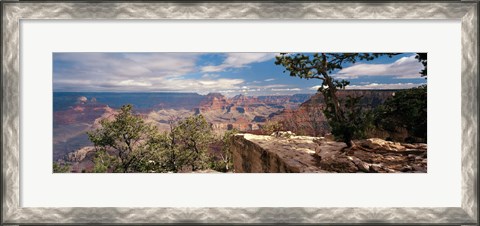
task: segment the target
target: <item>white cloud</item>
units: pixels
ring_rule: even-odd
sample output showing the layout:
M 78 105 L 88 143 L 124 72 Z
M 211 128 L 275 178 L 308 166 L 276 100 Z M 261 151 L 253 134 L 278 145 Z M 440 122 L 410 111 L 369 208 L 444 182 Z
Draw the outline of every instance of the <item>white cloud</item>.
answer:
M 319 89 L 321 86 L 322 85 L 315 85 L 317 86 L 310 87 L 309 90 L 315 90 L 315 91 Z M 325 87 L 326 87 L 326 86 L 325 85 Z
M 223 71 L 230 68 L 239 68 L 247 66 L 249 64 L 263 62 L 271 59 L 275 57 L 276 53 L 227 53 L 225 59 L 222 64 L 218 65 L 211 65 L 202 67 L 201 70 L 203 72 L 218 72 Z
M 412 83 L 400 83 L 388 84 L 370 83 L 372 84 L 358 85 L 350 85 L 345 88 L 348 89 L 406 89 L 410 88 L 417 87 L 424 84 Z
M 360 76 L 393 76 L 396 78 L 421 78 L 419 72 L 423 69 L 423 65 L 416 59 L 414 55 L 407 57 L 403 57 L 392 63 L 388 64 L 365 64 L 367 63 L 356 64 L 342 69 L 334 75 L 338 78 L 357 78 Z
M 161 82 L 155 85 L 156 88 L 162 90 L 186 91 L 190 92 L 193 91 L 215 91 L 219 89 L 240 89 L 241 84 L 245 81 L 241 79 L 226 79 L 222 78 L 222 79 L 213 80 L 195 79 L 168 79 Z
M 299 91 L 302 89 L 298 88 L 284 88 L 276 89 L 278 88 L 274 88 L 270 90 L 273 91 Z
M 268 78 L 268 79 L 263 80 L 266 82 L 274 81 L 276 79 L 272 78 Z
M 66 78 L 76 77 L 84 79 L 94 78 L 94 80 L 103 79 L 107 81 L 121 77 L 130 79 L 136 76 L 140 78 L 147 77 L 170 76 L 180 76 L 189 73 L 194 72 L 196 68 L 196 60 L 200 54 L 166 53 L 78 53 L 55 53 L 54 58 L 56 61 L 75 65 L 67 71 L 56 71 L 56 76 Z
M 143 87 L 147 86 L 151 86 L 152 84 L 148 82 L 144 82 L 131 80 L 125 80 L 118 83 L 119 86 L 139 86 Z
M 185 77 L 185 75 L 198 70 L 196 63 L 199 54 L 161 53 L 55 53 L 54 58 L 57 65 L 54 68 L 54 91 L 169 91 L 194 92 L 207 92 L 222 89 L 234 89 L 239 90 L 244 82 L 244 79 L 235 79 L 221 78 L 216 74 L 205 74 L 199 79 Z
M 165 83 L 174 78 L 178 78 L 198 70 L 196 64 L 199 54 L 195 53 L 88 53 L 54 53 L 55 67 L 54 66 L 53 80 L 54 90 L 59 91 L 133 91 L 146 90 L 159 90 L 165 88 L 170 90 L 178 85 L 177 83 L 172 87 L 165 87 Z M 215 77 L 211 74 L 210 79 Z
M 406 89 L 410 88 L 417 87 L 424 84 L 424 83 L 419 84 L 417 83 L 393 83 L 389 84 L 375 83 L 367 83 L 363 82 L 358 85 L 350 85 L 346 86 L 346 89 Z M 319 90 L 317 89 L 321 87 L 321 85 L 316 85 L 318 86 L 313 86 L 308 89 L 310 90 Z
M 210 79 L 209 78 L 211 79 L 212 78 L 217 78 L 220 76 L 217 74 L 210 74 L 206 73 L 208 74 L 204 74 L 203 73 L 202 78 Z
M 157 75 L 179 76 L 195 71 L 196 67 L 196 61 L 199 54 L 195 54 L 187 53 L 189 54 L 179 53 L 150 53 L 146 54 L 138 53 L 127 53 L 122 55 L 127 59 L 132 60 L 134 65 L 147 69 Z
M 274 88 L 278 88 L 287 87 L 287 85 L 285 84 L 272 84 L 270 85 L 251 85 L 250 88 L 268 89 Z

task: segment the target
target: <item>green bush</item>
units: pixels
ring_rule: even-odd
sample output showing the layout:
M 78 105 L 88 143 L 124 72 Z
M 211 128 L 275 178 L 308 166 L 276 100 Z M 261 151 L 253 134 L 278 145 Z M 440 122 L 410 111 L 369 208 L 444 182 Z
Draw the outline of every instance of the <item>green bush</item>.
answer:
M 94 158 L 94 172 L 99 173 L 114 172 L 184 172 L 202 170 L 212 167 L 226 171 L 231 170 L 232 166 L 231 161 L 231 153 L 229 153 L 229 145 L 226 141 L 231 132 L 225 135 L 222 142 L 224 148 L 220 160 L 212 165 L 210 156 L 208 152 L 211 144 L 215 141 L 211 126 L 202 115 L 193 115 L 177 122 L 171 122 L 170 132 L 159 133 L 157 127 L 145 123 L 141 117 L 133 114 L 131 105 L 125 105 L 120 110 L 113 120 L 101 120 L 101 128 L 88 132 L 89 139 L 94 145 L 96 150 L 96 154 Z
M 396 92 L 394 96 L 378 107 L 374 111 L 374 115 L 375 125 L 391 133 L 394 133 L 404 129 L 408 132 L 407 142 L 412 142 L 416 141 L 425 142 L 427 141 L 427 85 L 423 85 L 421 86 Z

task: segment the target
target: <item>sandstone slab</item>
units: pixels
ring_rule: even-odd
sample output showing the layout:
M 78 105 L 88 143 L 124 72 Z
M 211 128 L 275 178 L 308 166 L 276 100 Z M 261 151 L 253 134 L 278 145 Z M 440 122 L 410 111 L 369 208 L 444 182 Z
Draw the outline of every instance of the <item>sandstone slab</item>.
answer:
M 376 138 L 355 141 L 356 146 L 345 153 L 346 145 L 342 142 L 337 142 L 321 137 L 297 136 L 291 133 L 281 133 L 289 136 L 276 136 L 245 134 L 238 134 L 233 137 L 233 142 L 232 149 L 235 173 L 282 173 L 286 172 L 295 173 L 314 173 L 321 172 L 354 173 L 358 172 L 371 173 L 397 173 L 404 172 L 427 173 L 427 165 L 426 144 L 407 144 L 391 142 Z

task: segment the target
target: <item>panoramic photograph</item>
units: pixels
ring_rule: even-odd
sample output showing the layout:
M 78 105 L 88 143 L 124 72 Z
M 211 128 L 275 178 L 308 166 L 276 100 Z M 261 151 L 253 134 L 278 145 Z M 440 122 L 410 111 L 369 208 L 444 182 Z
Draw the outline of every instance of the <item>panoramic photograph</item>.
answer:
M 53 132 L 52 173 L 427 173 L 427 53 L 344 53 L 300 52 L 276 53 L 264 52 L 186 53 L 138 52 L 57 52 L 52 54 L 53 80 Z

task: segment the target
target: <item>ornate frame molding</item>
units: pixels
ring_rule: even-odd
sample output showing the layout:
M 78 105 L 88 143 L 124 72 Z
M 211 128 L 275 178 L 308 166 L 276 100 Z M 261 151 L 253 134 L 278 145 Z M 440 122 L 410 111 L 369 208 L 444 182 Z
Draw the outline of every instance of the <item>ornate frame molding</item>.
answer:
M 2 223 L 7 224 L 84 223 L 317 223 L 340 223 L 347 224 L 356 223 L 447 224 L 478 224 L 478 197 L 477 190 L 478 173 L 478 22 L 479 2 L 454 2 L 436 3 L 359 3 L 293 2 L 219 3 L 114 3 L 110 2 L 96 3 L 48 3 L 2 2 L 2 58 L 2 160 Z M 21 19 L 160 19 L 166 19 L 456 19 L 461 20 L 462 31 L 462 105 L 461 114 L 462 120 L 462 208 L 291 208 L 20 208 L 19 203 L 19 151 L 19 122 L 20 118 L 19 97 L 20 64 L 19 47 L 19 28 Z

